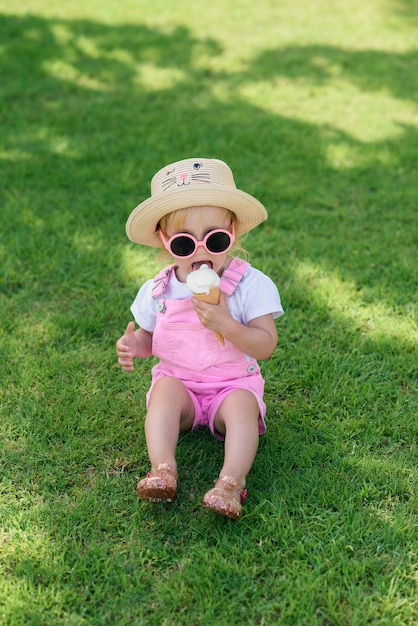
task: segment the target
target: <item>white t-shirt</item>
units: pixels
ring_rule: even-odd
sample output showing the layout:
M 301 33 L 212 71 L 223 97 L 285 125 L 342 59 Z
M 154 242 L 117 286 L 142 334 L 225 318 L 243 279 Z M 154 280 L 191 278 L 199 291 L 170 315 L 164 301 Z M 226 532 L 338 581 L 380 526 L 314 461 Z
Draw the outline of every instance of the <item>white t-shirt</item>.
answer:
M 235 293 L 227 298 L 228 305 L 232 316 L 235 320 L 247 326 L 250 321 L 267 314 L 272 314 L 275 319 L 284 314 L 279 293 L 276 286 L 270 278 L 262 272 L 250 266 L 245 273 L 243 279 L 238 285 Z M 154 331 L 158 309 L 158 303 L 152 296 L 152 291 L 154 284 L 154 279 L 150 279 L 142 285 L 131 307 L 131 311 L 137 324 L 145 330 L 150 332 Z M 165 300 L 185 300 L 191 298 L 191 293 L 186 284 L 179 281 L 172 270 L 165 293 Z

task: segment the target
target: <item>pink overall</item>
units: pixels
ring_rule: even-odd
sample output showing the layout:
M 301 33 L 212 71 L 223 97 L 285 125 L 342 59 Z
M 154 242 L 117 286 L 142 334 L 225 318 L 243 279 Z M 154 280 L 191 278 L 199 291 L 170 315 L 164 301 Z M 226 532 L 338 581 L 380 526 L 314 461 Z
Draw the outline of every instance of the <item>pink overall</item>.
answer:
M 191 396 L 195 409 L 194 430 L 201 426 L 207 426 L 218 439 L 222 440 L 223 436 L 215 431 L 214 421 L 217 410 L 226 396 L 236 389 L 246 389 L 253 393 L 259 405 L 259 435 L 263 434 L 266 428 L 264 419 L 267 407 L 263 401 L 264 383 L 257 361 L 245 355 L 227 339 L 223 347 L 217 339 L 214 332 L 204 327 L 198 317 L 191 300 L 166 300 L 165 290 L 174 266 L 169 266 L 154 278 L 153 298 L 157 300 L 159 309 L 153 337 L 153 355 L 161 359 L 152 371 L 152 384 L 147 396 L 148 402 L 154 383 L 163 376 L 172 376 L 181 380 Z M 248 266 L 245 262 L 235 257 L 222 275 L 220 288 L 228 296 L 233 295 Z

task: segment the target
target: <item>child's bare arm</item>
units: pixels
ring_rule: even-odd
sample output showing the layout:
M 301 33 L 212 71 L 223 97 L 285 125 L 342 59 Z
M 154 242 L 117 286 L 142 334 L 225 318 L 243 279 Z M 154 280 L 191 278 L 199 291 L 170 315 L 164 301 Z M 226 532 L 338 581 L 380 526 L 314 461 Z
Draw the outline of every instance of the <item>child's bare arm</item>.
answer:
M 219 332 L 222 336 L 230 341 L 244 353 L 258 360 L 262 360 L 270 358 L 277 344 L 278 337 L 274 319 L 272 314 L 261 316 L 250 321 L 247 327 L 237 321 L 231 316 L 226 300 L 225 296 L 221 291 L 219 305 L 214 305 L 199 301 L 194 298 L 192 299 L 200 320 L 204 326 L 215 332 Z
M 249 322 L 247 327 L 232 319 L 222 332 L 223 336 L 230 341 L 244 353 L 258 360 L 264 360 L 271 357 L 277 344 L 278 336 L 273 316 L 269 314 L 254 319 Z

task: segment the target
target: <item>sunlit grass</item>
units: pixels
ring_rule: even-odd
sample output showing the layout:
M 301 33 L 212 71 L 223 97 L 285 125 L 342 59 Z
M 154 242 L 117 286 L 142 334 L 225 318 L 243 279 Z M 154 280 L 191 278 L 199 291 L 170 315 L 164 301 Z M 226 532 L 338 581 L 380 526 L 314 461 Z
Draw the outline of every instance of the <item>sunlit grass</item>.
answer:
M 337 272 L 328 272 L 319 266 L 305 262 L 294 267 L 295 277 L 310 295 L 311 299 L 321 308 L 326 307 L 334 319 L 339 318 L 352 330 L 356 330 L 377 340 L 382 339 L 399 340 L 413 347 L 418 345 L 418 329 L 415 305 L 412 301 L 400 308 L 378 299 L 370 304 L 371 295 L 364 296 L 363 290 L 359 290 L 354 282 L 345 282 L 339 277 Z

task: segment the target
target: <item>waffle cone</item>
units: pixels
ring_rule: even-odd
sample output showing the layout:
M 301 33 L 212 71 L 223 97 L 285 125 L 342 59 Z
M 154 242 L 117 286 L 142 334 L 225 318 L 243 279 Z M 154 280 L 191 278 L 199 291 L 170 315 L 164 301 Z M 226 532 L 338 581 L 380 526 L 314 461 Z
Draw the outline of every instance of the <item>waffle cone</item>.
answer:
M 219 287 L 212 287 L 208 293 L 193 293 L 194 297 L 199 300 L 210 304 L 217 305 L 219 302 L 220 296 L 220 292 Z M 224 338 L 221 333 L 215 332 L 217 338 L 221 345 L 224 345 Z
M 195 293 L 193 294 L 195 298 L 199 300 L 207 303 L 216 305 L 219 303 L 220 295 L 219 291 L 219 287 L 212 287 L 207 295 L 207 293 Z

